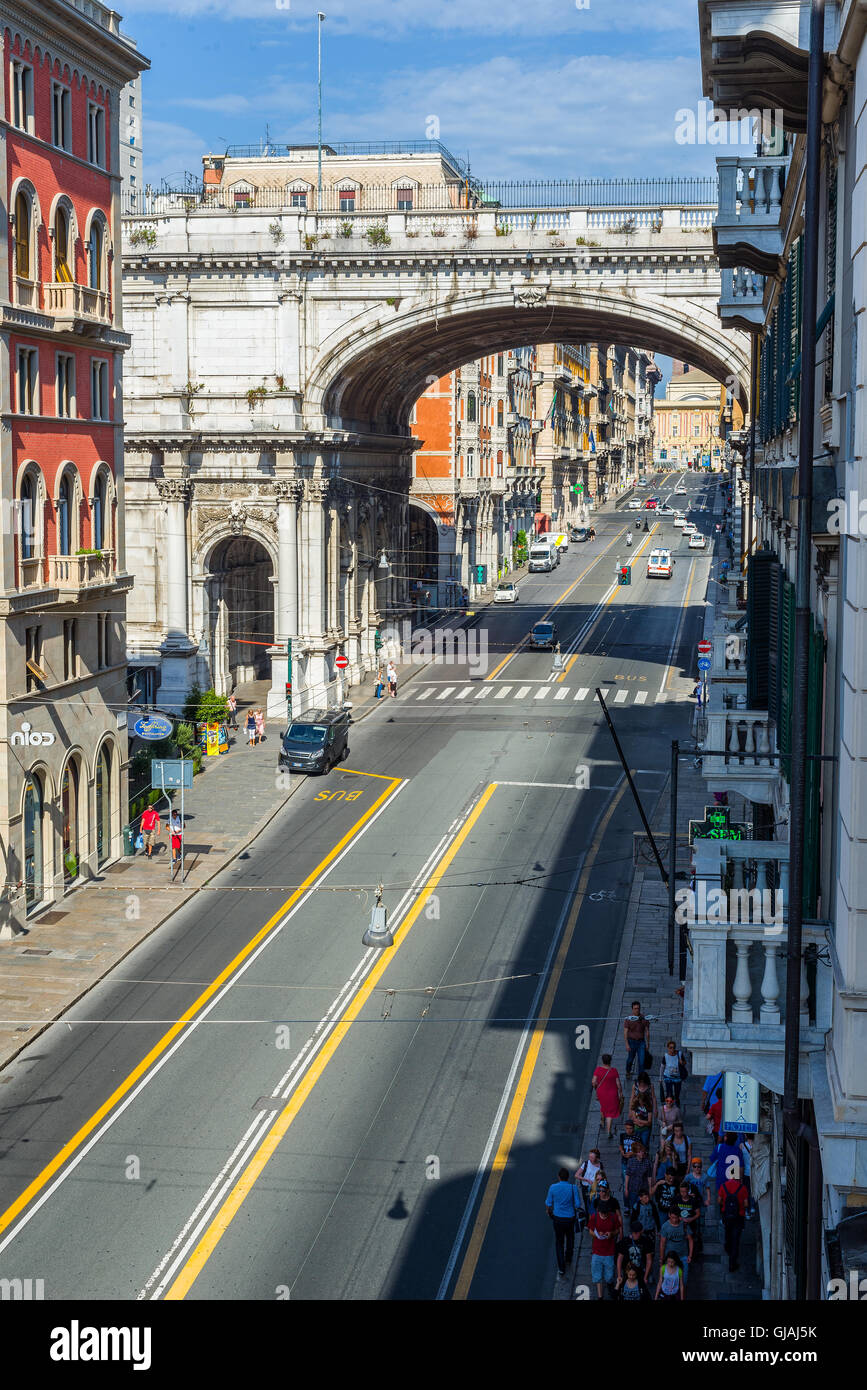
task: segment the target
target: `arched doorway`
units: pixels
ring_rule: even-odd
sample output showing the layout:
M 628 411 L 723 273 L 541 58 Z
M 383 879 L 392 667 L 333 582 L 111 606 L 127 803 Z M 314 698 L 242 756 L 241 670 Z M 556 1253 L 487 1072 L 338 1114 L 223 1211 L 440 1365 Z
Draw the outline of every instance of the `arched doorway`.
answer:
M 38 907 L 44 897 L 44 788 L 40 775 L 33 773 L 28 777 L 25 787 L 23 809 L 23 849 L 25 910 L 28 914 Z
M 237 536 L 219 542 L 211 554 L 207 586 L 213 683 L 218 693 L 229 693 L 237 684 L 271 678 L 271 663 L 268 651 L 274 640 L 274 593 L 272 560 L 261 543 L 251 537 Z
M 61 808 L 63 851 L 63 871 L 64 883 L 68 884 L 77 879 L 80 871 L 80 773 L 78 759 L 72 758 L 67 765 L 61 780 Z
M 439 538 L 437 526 L 432 516 L 426 510 L 411 504 L 408 518 L 409 530 L 407 570 L 411 602 L 417 607 L 440 606 L 438 594 L 439 570 Z M 430 594 L 429 604 L 425 599 L 425 594 Z
M 97 759 L 95 781 L 96 844 L 98 868 L 111 856 L 112 783 L 112 753 L 109 743 L 103 743 Z

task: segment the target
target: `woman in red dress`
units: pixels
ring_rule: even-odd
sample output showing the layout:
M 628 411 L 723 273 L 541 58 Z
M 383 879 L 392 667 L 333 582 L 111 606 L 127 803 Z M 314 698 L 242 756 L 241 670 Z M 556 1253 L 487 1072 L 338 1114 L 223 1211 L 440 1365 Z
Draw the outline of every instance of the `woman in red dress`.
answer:
M 612 1065 L 612 1055 L 603 1053 L 601 1066 L 597 1066 L 593 1074 L 591 1084 L 600 1105 L 601 1115 L 605 1122 L 607 1138 L 611 1138 L 613 1120 L 619 1117 L 622 1111 L 624 1097 L 619 1073 Z

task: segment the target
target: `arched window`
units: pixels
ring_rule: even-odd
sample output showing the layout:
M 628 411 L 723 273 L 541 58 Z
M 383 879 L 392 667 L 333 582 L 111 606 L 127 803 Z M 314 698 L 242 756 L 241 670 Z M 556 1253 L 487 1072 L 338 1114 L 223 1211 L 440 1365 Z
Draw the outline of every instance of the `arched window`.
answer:
M 16 196 L 15 205 L 15 263 L 16 273 L 20 278 L 31 279 L 31 206 L 30 199 L 23 191 L 19 191 Z
M 466 475 L 469 479 L 475 476 L 474 463 L 474 453 L 473 449 L 469 449 L 467 455 L 467 470 Z
M 73 759 L 67 766 L 61 782 L 61 810 L 62 820 L 64 881 L 68 883 L 75 880 L 79 873 L 79 775 L 77 763 Z
M 32 774 L 28 779 L 25 789 L 23 813 L 23 846 L 25 909 L 28 914 L 43 898 L 43 822 L 44 802 L 42 784 L 38 775 Z
M 105 544 L 106 507 L 107 493 L 105 476 L 101 471 L 95 480 L 93 496 L 92 517 L 92 548 L 102 550 Z
M 467 396 L 467 422 L 471 423 L 476 421 L 476 396 L 474 392 L 470 391 Z
M 103 230 L 100 222 L 95 217 L 91 225 L 88 247 L 88 259 L 89 287 L 96 290 L 103 290 Z
M 504 405 L 502 400 L 499 400 L 497 404 L 497 424 L 498 428 L 502 428 L 504 423 Z
M 57 207 L 55 218 L 55 235 L 54 239 L 55 259 L 55 269 L 54 280 L 59 283 L 72 283 L 73 277 L 70 266 L 70 225 L 69 216 L 66 208 L 61 205 Z
M 108 744 L 104 742 L 97 760 L 95 786 L 97 845 L 97 863 L 100 867 L 111 854 L 111 785 L 112 767 L 111 750 Z
M 36 533 L 36 516 L 37 494 L 36 483 L 32 473 L 28 472 L 23 479 L 21 490 L 20 554 L 22 560 L 29 560 L 34 556 Z
M 503 477 L 503 450 L 497 450 L 497 477 Z
M 71 479 L 67 471 L 61 480 L 58 496 L 57 515 L 57 555 L 67 555 L 71 554 L 72 536 L 72 523 L 73 491 Z

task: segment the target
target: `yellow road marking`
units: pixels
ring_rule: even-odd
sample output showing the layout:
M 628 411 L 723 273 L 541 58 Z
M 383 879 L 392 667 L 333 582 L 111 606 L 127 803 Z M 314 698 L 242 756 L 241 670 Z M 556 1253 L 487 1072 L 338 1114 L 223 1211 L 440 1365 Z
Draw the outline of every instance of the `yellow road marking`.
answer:
M 394 780 L 387 775 L 381 774 L 377 774 L 370 772 L 362 772 L 354 769 L 346 768 L 342 768 L 339 770 L 355 775 L 380 779 L 383 780 Z
M 492 1215 L 494 1206 L 529 1089 L 545 1032 L 572 940 L 593 865 L 609 822 L 626 789 L 625 781 L 613 798 L 595 836 L 582 872 L 574 900 L 540 1011 L 527 1051 L 497 1151 L 495 1155 L 464 1260 L 452 1296 L 454 1300 L 466 1299 Z
M 567 589 L 548 609 L 538 621 L 545 621 L 552 612 L 569 596 L 595 565 L 611 548 L 625 531 L 625 526 L 612 539 Z M 508 653 L 486 678 L 487 681 L 492 681 L 511 659 L 523 648 L 526 641 L 526 636 Z
M 580 653 L 575 652 L 569 660 L 564 670 L 557 678 L 555 683 L 562 683 Z M 653 527 L 637 550 L 633 559 L 637 557 L 652 538 L 655 532 L 659 527 L 659 523 L 655 522 Z M 602 610 L 600 612 L 585 636 L 583 641 L 586 643 L 602 616 Z M 609 605 L 618 594 L 619 584 L 603 603 L 602 608 Z
M 390 785 L 332 848 L 301 884 L 172 1026 L 100 1107 L 79 1129 L 0 1217 L 0 1233 L 7 1228 L 101 1122 L 142 1077 L 200 1010 L 227 981 L 238 967 L 268 935 L 287 911 L 296 903 L 318 877 L 393 793 L 404 779 L 390 778 Z
M 688 609 L 689 597 L 696 570 L 696 565 L 694 559 L 691 566 L 687 587 L 682 604 L 681 614 L 676 632 L 673 653 L 676 656 L 679 644 L 681 631 Z M 669 666 L 667 671 L 663 688 L 668 689 L 673 667 Z
M 484 792 L 462 828 L 442 857 L 395 935 L 393 948 L 386 952 L 356 992 L 315 1062 L 272 1125 L 165 1295 L 166 1300 L 182 1300 L 196 1280 L 315 1086 L 343 1039 L 347 1034 L 418 917 L 490 800 L 498 784 L 491 782 Z

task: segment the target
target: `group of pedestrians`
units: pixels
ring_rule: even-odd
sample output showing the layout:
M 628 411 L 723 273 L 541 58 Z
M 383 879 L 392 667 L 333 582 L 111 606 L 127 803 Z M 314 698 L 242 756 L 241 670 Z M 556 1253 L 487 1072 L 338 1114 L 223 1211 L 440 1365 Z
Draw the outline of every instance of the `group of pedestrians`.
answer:
M 715 1142 L 707 1170 L 688 1129 L 681 1105 L 682 1084 L 689 1074 L 688 1061 L 673 1038 L 668 1040 L 657 1065 L 650 1052 L 650 1023 L 636 1000 L 622 1026 L 626 1052 L 625 1079 L 636 1075 L 627 1092 L 610 1054 L 604 1054 L 591 1080 L 607 1138 L 613 1139 L 612 1125 L 618 1121 L 619 1187 L 622 1201 L 615 1195 L 616 1175 L 606 1172 L 600 1149 L 591 1149 L 572 1176 L 563 1168 L 547 1193 L 546 1207 L 554 1228 L 558 1278 L 564 1280 L 574 1255 L 575 1230 L 587 1229 L 591 1238 L 591 1276 L 600 1299 L 609 1291 L 619 1301 L 679 1301 L 685 1299 L 691 1265 L 702 1251 L 705 1216 L 711 1210 L 722 1220 L 730 1272 L 738 1270 L 741 1233 L 752 1212 L 750 1186 L 750 1140 L 731 1133 L 721 1135 L 723 1074 L 707 1078 L 702 1094 L 702 1123 Z M 657 1070 L 658 1089 L 650 1078 L 653 1069 Z
M 261 708 L 252 709 L 248 710 L 245 722 L 245 728 L 248 746 L 252 747 L 261 743 L 265 738 L 265 715 Z
M 397 669 L 393 661 L 389 661 L 385 671 L 380 667 L 378 671 L 375 692 L 376 699 L 382 698 L 387 687 L 389 697 L 396 699 L 398 675 Z
M 152 859 L 158 846 L 157 842 L 162 829 L 162 825 L 160 815 L 154 806 L 148 806 L 141 815 L 138 840 L 136 847 L 144 850 L 147 858 Z M 172 809 L 167 824 L 171 845 L 171 861 L 173 870 L 180 862 L 183 840 L 183 824 L 179 809 Z

